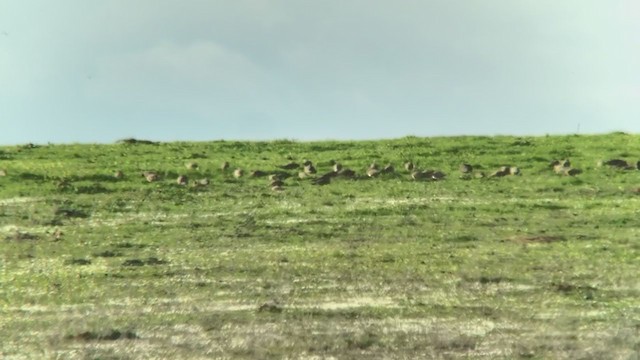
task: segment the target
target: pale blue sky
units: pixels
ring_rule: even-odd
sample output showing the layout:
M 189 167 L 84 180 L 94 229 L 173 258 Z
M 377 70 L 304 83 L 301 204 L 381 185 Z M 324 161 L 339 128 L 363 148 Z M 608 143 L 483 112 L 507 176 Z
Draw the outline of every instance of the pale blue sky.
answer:
M 158 140 L 268 139 L 368 139 L 398 137 L 407 135 L 506 134 L 526 135 L 572 133 L 598 133 L 614 131 L 640 132 L 640 2 L 633 0 L 437 0 L 386 1 L 222 0 L 107 0 L 103 1 L 69 0 L 1 0 L 0 5 L 0 145 L 33 142 L 111 142 L 128 136 Z

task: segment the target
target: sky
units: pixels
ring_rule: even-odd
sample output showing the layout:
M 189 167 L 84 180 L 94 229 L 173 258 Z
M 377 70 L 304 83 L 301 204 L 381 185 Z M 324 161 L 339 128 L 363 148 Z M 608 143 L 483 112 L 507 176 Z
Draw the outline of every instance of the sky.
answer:
M 1 0 L 0 5 L 0 144 L 41 143 L 108 143 L 127 137 L 165 141 L 200 141 L 226 139 L 292 139 L 299 140 L 396 138 L 404 136 L 479 135 L 509 134 L 516 135 L 625 132 L 640 133 L 640 2 L 633 0 L 394 0 L 230 0 L 120 0 L 98 1 L 74 0 Z

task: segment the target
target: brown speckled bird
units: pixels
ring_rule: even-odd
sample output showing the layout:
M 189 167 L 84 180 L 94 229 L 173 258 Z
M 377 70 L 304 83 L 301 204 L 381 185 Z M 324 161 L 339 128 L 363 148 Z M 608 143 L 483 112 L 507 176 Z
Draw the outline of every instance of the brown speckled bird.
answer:
M 183 175 L 179 175 L 176 181 L 176 183 L 179 185 L 186 186 L 188 184 L 188 180 L 187 176 Z
M 147 181 L 148 182 L 154 182 L 159 180 L 159 176 L 156 172 L 146 171 L 147 172 L 143 172 L 142 175 Z

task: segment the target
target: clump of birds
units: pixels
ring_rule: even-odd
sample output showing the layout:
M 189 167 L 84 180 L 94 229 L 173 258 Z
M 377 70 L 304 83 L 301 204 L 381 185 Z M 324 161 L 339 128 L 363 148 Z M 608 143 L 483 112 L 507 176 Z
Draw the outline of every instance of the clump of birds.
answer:
M 296 162 L 289 156 L 290 161 L 277 166 L 272 170 L 253 169 L 246 172 L 242 167 L 231 167 L 230 161 L 223 161 L 220 166 L 220 170 L 227 179 L 232 176 L 235 180 L 225 180 L 235 182 L 246 176 L 253 178 L 268 178 L 268 187 L 275 192 L 283 192 L 287 186 L 285 182 L 288 178 L 297 176 L 298 181 L 308 181 L 312 184 L 321 186 L 330 184 L 336 179 L 359 180 L 380 178 L 387 176 L 396 177 L 403 176 L 402 171 L 398 172 L 392 163 L 386 163 L 383 167 L 374 161 L 359 175 L 355 170 L 346 167 L 340 162 L 333 160 L 322 162 L 320 167 L 331 166 L 324 172 L 320 172 L 311 160 L 305 159 L 301 162 Z M 483 171 L 478 171 L 482 166 L 463 162 L 458 167 L 460 179 L 468 180 L 486 178 L 490 179 L 511 176 L 515 177 L 522 176 L 522 171 L 518 166 L 510 165 L 501 165 L 487 176 Z M 406 160 L 401 166 L 412 181 L 418 182 L 425 181 L 442 181 L 447 179 L 447 174 L 440 169 L 428 168 L 421 168 L 412 161 Z M 210 186 L 211 180 L 207 177 L 197 176 L 203 174 L 201 164 L 191 161 L 184 164 L 188 174 L 178 174 L 174 184 L 181 186 L 189 186 L 200 188 Z M 569 159 L 552 160 L 548 166 L 555 174 L 563 176 L 576 176 L 582 174 L 583 170 L 574 166 Z M 626 171 L 640 169 L 640 161 L 634 163 L 621 159 L 611 159 L 597 162 L 597 167 L 604 167 Z M 161 174 L 156 171 L 147 170 L 140 173 L 146 182 L 155 183 L 169 177 L 168 173 Z M 121 170 L 113 170 L 113 179 L 122 180 L 126 178 L 125 173 Z M 0 168 L 0 177 L 8 176 L 7 170 Z M 68 183 L 60 183 L 58 187 L 66 187 Z

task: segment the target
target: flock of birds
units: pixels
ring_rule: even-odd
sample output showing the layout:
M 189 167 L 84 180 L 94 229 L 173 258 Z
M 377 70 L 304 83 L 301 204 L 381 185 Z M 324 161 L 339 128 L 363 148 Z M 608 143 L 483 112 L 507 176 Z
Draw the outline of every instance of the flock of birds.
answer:
M 384 166 L 380 166 L 373 162 L 362 175 L 358 175 L 354 170 L 343 167 L 340 163 L 333 160 L 329 162 L 333 169 L 320 175 L 311 160 L 305 160 L 301 163 L 291 162 L 278 166 L 278 170 L 272 171 L 252 170 L 247 173 L 241 168 L 237 168 L 232 172 L 233 178 L 241 178 L 245 176 L 256 178 L 267 177 L 272 191 L 284 191 L 285 180 L 293 175 L 289 171 L 298 170 L 298 179 L 309 179 L 314 185 L 326 185 L 336 178 L 352 179 L 367 178 L 374 178 L 386 174 L 392 174 L 396 172 L 395 167 L 390 163 Z M 472 165 L 464 163 L 459 168 L 461 179 L 482 178 L 486 177 L 490 178 L 521 175 L 521 170 L 516 166 L 503 166 L 488 175 L 481 171 L 476 171 Z M 414 181 L 439 181 L 445 179 L 447 175 L 439 170 L 420 170 L 410 161 L 406 161 L 403 166 Z M 573 168 L 569 159 L 551 161 L 550 166 L 556 174 L 574 176 L 582 173 L 581 169 Z M 599 162 L 597 166 L 609 166 L 615 168 L 627 170 L 634 169 L 640 169 L 640 161 L 634 165 L 620 158 Z M 141 174 L 149 183 L 161 180 L 160 174 L 152 171 L 146 171 Z M 198 187 L 207 186 L 211 181 L 207 178 L 191 181 L 192 186 Z M 177 184 L 184 186 L 190 185 L 187 175 L 179 175 L 176 180 Z M 185 165 L 190 170 L 197 170 L 200 166 L 194 162 L 190 162 Z M 220 166 L 223 172 L 230 171 L 230 163 L 226 161 Z M 124 178 L 124 173 L 119 170 L 113 175 L 117 178 Z
M 344 167 L 338 162 L 332 160 L 328 163 L 332 168 L 327 173 L 319 174 L 311 160 L 305 160 L 301 163 L 291 162 L 278 166 L 278 170 L 272 171 L 252 170 L 247 173 L 241 168 L 237 168 L 232 171 L 232 175 L 237 179 L 246 176 L 254 178 L 267 177 L 272 191 L 284 191 L 285 180 L 296 175 L 289 172 L 298 169 L 297 175 L 299 179 L 307 179 L 316 185 L 327 185 L 334 179 L 340 178 L 349 179 L 375 178 L 383 175 L 396 173 L 395 167 L 390 163 L 384 166 L 380 166 L 374 162 L 368 167 L 364 174 L 359 175 L 354 170 Z M 491 178 L 522 175 L 520 169 L 516 166 L 503 166 L 488 175 L 481 171 L 476 171 L 472 165 L 464 163 L 459 166 L 460 176 L 463 179 L 482 178 L 486 177 Z M 414 181 L 439 181 L 444 179 L 448 176 L 440 170 L 419 170 L 412 161 L 406 161 L 403 167 Z M 550 167 L 557 175 L 575 176 L 582 173 L 581 169 L 573 167 L 569 159 L 557 160 L 550 163 Z M 599 162 L 597 166 L 607 166 L 623 170 L 631 170 L 640 169 L 640 161 L 634 164 L 621 159 L 613 159 Z M 189 182 L 187 175 L 179 175 L 175 181 L 178 185 L 185 186 L 190 184 L 195 187 L 203 187 L 210 184 L 209 178 L 203 178 Z M 143 171 L 142 176 L 150 183 L 162 180 L 161 174 L 154 171 Z M 185 167 L 191 171 L 200 169 L 196 162 L 188 162 Z M 229 162 L 224 161 L 220 167 L 223 172 L 231 171 Z M 114 178 L 121 179 L 125 176 L 123 171 L 117 170 L 114 174 Z M 6 169 L 0 169 L 0 178 L 8 175 Z

